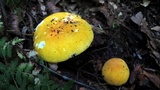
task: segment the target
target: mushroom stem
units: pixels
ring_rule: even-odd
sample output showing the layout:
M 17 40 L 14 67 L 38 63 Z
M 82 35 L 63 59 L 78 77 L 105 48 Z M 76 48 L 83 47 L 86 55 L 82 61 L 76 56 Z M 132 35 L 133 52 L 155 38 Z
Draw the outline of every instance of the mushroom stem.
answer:
M 48 63 L 48 64 L 51 69 L 56 71 L 58 68 L 58 67 L 57 63 Z

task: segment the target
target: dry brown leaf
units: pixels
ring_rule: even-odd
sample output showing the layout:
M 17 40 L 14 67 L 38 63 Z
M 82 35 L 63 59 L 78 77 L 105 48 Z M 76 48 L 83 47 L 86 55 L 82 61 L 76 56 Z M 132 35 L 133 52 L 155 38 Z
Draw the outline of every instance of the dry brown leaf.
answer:
M 56 6 L 53 2 L 47 1 L 46 4 L 47 10 L 49 13 L 50 14 L 57 12 L 60 12 L 62 10 Z
M 160 90 L 160 76 L 158 76 L 154 74 L 144 71 L 143 70 L 143 74 L 147 76 L 151 82 L 155 84 L 155 86 L 159 88 Z
M 160 59 L 159 61 L 160 57 L 160 54 L 156 51 L 152 51 L 152 54 L 155 59 L 156 59 L 156 63 L 160 63 Z
M 113 12 L 108 11 L 110 10 L 108 6 L 106 5 L 103 6 L 99 7 L 99 11 L 103 14 L 106 19 L 109 26 L 112 26 L 114 21 L 114 16 L 109 14 Z M 107 12 L 109 13 L 106 13 Z
M 129 79 L 130 84 L 133 84 L 138 78 L 139 82 L 138 82 L 140 86 L 146 86 L 147 84 L 148 82 L 149 84 L 149 81 L 153 82 L 155 85 L 156 86 L 159 88 L 160 88 L 160 76 L 159 76 L 155 74 L 154 75 L 153 69 L 152 71 L 153 73 L 150 73 L 145 70 L 141 65 L 137 65 L 131 73 L 130 80 Z
M 160 67 L 160 57 L 157 55 L 160 55 L 160 53 L 158 52 L 160 48 L 159 45 L 160 47 L 160 41 L 158 37 L 160 37 L 155 35 L 155 32 L 152 31 L 154 30 L 150 30 L 148 27 L 148 24 L 145 18 L 142 19 L 141 27 L 141 31 L 147 35 L 149 39 L 148 40 L 148 47 L 151 51 L 151 54 L 150 54 L 155 60 L 158 66 L 159 65 Z
M 137 80 L 138 76 L 142 71 L 141 65 L 136 65 L 136 66 L 133 71 L 132 71 L 130 76 L 129 83 L 132 84 Z
M 20 21 L 18 16 L 14 14 L 11 14 L 8 19 L 10 19 L 8 21 L 8 25 L 7 25 L 9 28 L 10 29 L 6 31 L 13 33 L 17 35 L 21 35 L 21 33 L 19 27 L 19 23 Z

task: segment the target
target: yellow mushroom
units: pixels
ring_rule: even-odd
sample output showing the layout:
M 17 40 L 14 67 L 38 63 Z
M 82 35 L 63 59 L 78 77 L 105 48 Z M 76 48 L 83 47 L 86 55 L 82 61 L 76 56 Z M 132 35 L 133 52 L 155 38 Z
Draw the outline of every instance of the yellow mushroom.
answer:
M 129 69 L 126 63 L 123 59 L 119 58 L 113 58 L 109 59 L 109 60 L 105 62 L 104 66 L 102 68 L 102 76 L 103 76 L 105 81 L 109 84 L 111 85 L 118 86 L 122 85 L 126 83 L 129 77 L 130 73 Z
M 37 53 L 38 51 L 38 55 L 44 59 L 45 61 L 53 63 L 56 63 L 65 61 L 73 56 L 78 55 L 87 49 L 90 45 L 93 40 L 94 37 L 92 29 L 90 25 L 83 19 L 78 15 L 66 12 L 57 12 L 59 13 L 55 13 L 47 17 L 36 27 L 34 35 L 34 48 Z

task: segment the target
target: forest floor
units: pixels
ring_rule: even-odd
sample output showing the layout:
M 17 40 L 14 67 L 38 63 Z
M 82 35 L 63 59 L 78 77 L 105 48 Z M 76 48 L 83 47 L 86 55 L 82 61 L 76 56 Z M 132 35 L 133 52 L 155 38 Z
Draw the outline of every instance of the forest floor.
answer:
M 160 0 L 97 0 L 18 0 L 13 2 L 13 0 L 5 0 L 9 2 L 1 2 L 0 9 L 1 20 L 4 24 L 4 32 L 3 36 L 5 36 L 10 39 L 17 37 L 25 39 L 20 49 L 26 53 L 33 50 L 33 39 L 34 29 L 44 18 L 53 13 L 65 11 L 66 12 L 74 13 L 79 15 L 89 23 L 93 27 L 94 35 L 94 39 L 92 44 L 85 52 L 66 61 L 58 64 L 58 68 L 57 70 L 61 75 L 69 77 L 95 88 L 95 90 L 138 90 L 142 89 L 149 90 L 156 90 L 160 89 L 160 12 Z M 101 69 L 104 63 L 109 59 L 115 57 L 124 59 L 129 67 L 130 71 L 130 76 L 128 82 L 121 86 L 114 86 L 106 84 L 101 74 Z M 76 84 L 73 90 L 91 90 L 89 88 Z M 59 83 L 63 81 L 63 79 L 58 77 L 54 80 Z M 56 77 L 53 73 L 51 77 Z M 6 63 L 7 61 L 3 61 Z

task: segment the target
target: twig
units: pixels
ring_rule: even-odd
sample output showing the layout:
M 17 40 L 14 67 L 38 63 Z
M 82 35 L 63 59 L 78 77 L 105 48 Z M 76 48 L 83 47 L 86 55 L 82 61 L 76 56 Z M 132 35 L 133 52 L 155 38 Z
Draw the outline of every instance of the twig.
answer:
M 92 90 L 99 90 L 95 88 L 81 82 L 75 80 L 66 76 L 62 75 L 51 69 L 41 63 L 40 63 L 36 61 L 36 63 L 37 63 L 44 68 L 48 70 L 52 73 L 64 79 L 64 80 L 68 80 L 72 81 L 77 84 L 85 87 Z
M 30 24 L 29 23 L 30 33 L 34 33 L 34 29 L 32 17 L 31 18 L 30 14 L 26 13 L 27 17 L 28 15 L 28 20 Z

